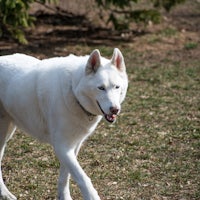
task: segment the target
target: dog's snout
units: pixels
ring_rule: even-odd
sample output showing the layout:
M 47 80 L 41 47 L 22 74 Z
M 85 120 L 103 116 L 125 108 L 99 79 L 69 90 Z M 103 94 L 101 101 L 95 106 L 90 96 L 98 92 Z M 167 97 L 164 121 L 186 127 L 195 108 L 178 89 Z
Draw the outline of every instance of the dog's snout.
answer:
M 119 113 L 119 109 L 116 107 L 110 107 L 110 111 L 111 113 L 116 115 L 117 114 Z

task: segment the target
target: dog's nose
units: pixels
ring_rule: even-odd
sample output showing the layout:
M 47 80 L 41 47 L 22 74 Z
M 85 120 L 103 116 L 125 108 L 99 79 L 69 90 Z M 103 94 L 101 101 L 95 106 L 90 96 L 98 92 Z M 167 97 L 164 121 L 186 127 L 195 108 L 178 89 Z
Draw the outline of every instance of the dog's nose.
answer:
M 119 109 L 116 107 L 110 107 L 110 111 L 111 113 L 116 115 L 117 113 L 118 115 Z

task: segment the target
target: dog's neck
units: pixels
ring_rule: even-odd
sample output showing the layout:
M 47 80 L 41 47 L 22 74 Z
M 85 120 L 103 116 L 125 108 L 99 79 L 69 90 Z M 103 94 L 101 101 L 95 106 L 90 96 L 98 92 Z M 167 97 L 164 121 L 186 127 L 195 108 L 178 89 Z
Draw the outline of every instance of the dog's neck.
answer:
M 85 113 L 88 117 L 91 122 L 94 118 L 95 117 L 97 117 L 97 115 L 95 115 L 86 110 L 80 103 L 77 99 L 77 102 L 81 108 Z

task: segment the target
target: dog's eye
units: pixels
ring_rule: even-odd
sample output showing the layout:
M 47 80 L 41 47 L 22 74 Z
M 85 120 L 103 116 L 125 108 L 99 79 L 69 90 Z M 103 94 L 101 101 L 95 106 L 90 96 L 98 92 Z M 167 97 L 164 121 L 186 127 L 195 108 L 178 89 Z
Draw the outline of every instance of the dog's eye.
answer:
M 101 90 L 105 90 L 105 87 L 103 86 L 99 86 L 98 89 Z
M 114 86 L 115 89 L 119 89 L 121 87 L 117 85 Z

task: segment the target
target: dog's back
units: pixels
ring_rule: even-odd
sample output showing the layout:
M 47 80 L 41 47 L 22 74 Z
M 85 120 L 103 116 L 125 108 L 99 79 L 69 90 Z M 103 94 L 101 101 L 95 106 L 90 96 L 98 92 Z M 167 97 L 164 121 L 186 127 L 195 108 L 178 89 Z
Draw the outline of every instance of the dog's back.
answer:
M 4 96 L 4 92 L 6 91 L 6 87 L 9 85 L 9 81 L 10 81 L 16 76 L 23 71 L 24 71 L 28 70 L 30 66 L 37 64 L 40 60 L 35 58 L 34 57 L 23 54 L 14 54 L 12 55 L 0 56 L 0 101 Z

